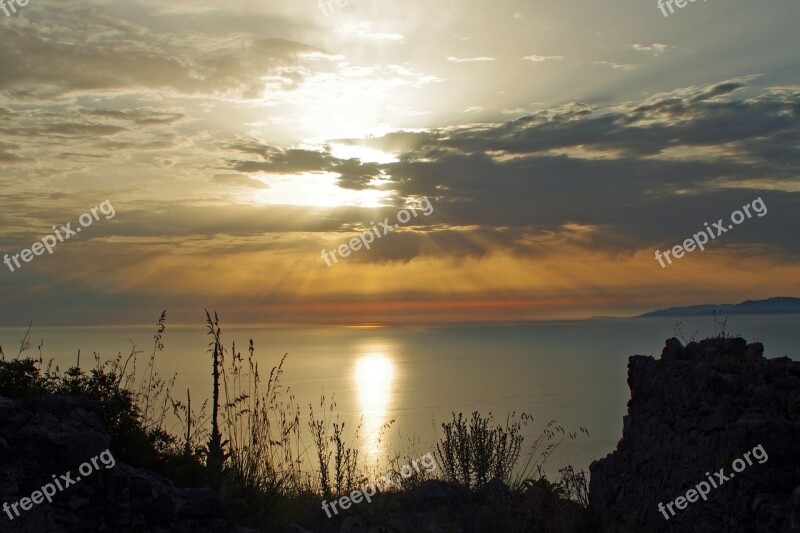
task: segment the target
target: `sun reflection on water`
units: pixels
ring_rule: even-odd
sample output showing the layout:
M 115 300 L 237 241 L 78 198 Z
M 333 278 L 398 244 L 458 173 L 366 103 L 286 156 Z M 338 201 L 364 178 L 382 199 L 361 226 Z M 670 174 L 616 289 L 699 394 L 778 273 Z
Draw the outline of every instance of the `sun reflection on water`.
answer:
M 363 433 L 366 443 L 365 451 L 372 458 L 378 456 L 381 451 L 381 427 L 388 422 L 387 418 L 392 396 L 392 383 L 394 376 L 394 365 L 391 358 L 385 353 L 389 350 L 371 348 L 356 361 L 355 377 L 363 421 Z

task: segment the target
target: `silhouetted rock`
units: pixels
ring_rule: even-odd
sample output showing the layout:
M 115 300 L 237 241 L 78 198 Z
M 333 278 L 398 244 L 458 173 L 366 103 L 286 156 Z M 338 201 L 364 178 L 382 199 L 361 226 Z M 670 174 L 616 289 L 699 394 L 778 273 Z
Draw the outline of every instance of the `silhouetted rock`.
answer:
M 662 352 L 661 357 L 663 359 L 673 360 L 682 359 L 686 359 L 686 353 L 685 349 L 681 343 L 678 339 L 673 337 L 667 340 L 665 347 Z
M 10 520 L 6 513 L 0 514 L 0 532 L 54 532 L 84 531 L 167 532 L 246 532 L 231 525 L 223 518 L 222 498 L 211 490 L 202 488 L 182 489 L 174 487 L 169 481 L 154 473 L 134 468 L 118 462 L 110 468 L 99 462 L 99 469 L 77 481 L 78 467 L 107 449 L 110 438 L 103 427 L 99 405 L 87 399 L 65 396 L 43 396 L 29 401 L 0 399 L 0 502 L 14 503 L 61 475 L 71 471 L 75 483 L 54 495 L 52 503 L 45 501 L 26 511 L 19 508 L 20 516 Z
M 690 343 L 684 348 L 677 339 L 668 339 L 660 360 L 640 355 L 630 357 L 628 379 L 631 395 L 623 425 L 623 435 L 615 452 L 591 465 L 590 506 L 596 515 L 609 529 L 618 531 L 777 532 L 800 531 L 800 364 L 787 358 L 764 359 L 762 343 L 747 344 L 742 338 L 723 339 L 716 338 Z M 658 503 L 668 504 L 723 468 L 726 475 L 733 473 L 732 462 L 761 444 L 768 458 L 762 462 L 756 460 L 717 488 L 711 488 L 706 501 L 699 499 L 666 519 L 659 511 Z

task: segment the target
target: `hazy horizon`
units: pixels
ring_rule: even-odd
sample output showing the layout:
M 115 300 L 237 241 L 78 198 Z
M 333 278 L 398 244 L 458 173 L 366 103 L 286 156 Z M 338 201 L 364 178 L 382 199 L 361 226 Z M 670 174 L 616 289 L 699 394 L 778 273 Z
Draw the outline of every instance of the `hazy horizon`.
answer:
M 486 320 L 482 321 L 440 322 L 429 321 L 419 322 L 412 321 L 393 323 L 338 323 L 327 321 L 323 323 L 303 322 L 273 322 L 269 323 L 240 321 L 236 322 L 227 321 L 223 315 L 219 317 L 221 322 L 225 322 L 227 328 L 238 328 L 256 327 L 269 329 L 340 328 L 356 329 L 413 328 L 482 327 L 538 325 L 580 323 L 594 321 L 613 320 L 648 320 L 660 318 L 674 319 L 679 320 L 682 316 L 647 317 L 639 314 L 627 316 L 600 315 L 559 319 L 544 318 L 510 321 L 504 320 L 492 321 Z M 32 331 L 38 327 L 47 328 L 82 328 L 86 329 L 126 327 L 147 328 L 155 328 L 155 320 L 151 323 L 124 323 L 120 322 L 92 324 L 87 323 L 73 324 L 39 323 L 34 321 L 22 322 L 16 325 L 8 325 L 0 326 L 0 330 L 25 330 L 30 325 Z M 169 310 L 167 322 L 170 328 L 193 329 L 204 329 L 204 312 L 199 313 L 195 321 L 169 322 Z M 763 313 L 740 313 L 734 316 L 790 316 L 798 313 L 777 312 Z M 686 317 L 706 319 L 710 325 L 714 322 L 712 316 L 686 315 Z

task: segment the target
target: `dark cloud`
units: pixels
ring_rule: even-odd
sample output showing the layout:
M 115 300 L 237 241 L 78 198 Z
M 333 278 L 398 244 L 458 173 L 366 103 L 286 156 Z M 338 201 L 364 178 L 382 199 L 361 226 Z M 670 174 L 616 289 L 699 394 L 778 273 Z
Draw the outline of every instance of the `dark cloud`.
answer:
M 726 235 L 725 243 L 768 243 L 796 253 L 800 249 L 794 236 L 799 229 L 797 218 L 789 214 L 797 210 L 796 183 L 800 168 L 800 98 L 762 96 L 747 100 L 726 98 L 746 84 L 734 81 L 662 95 L 642 104 L 626 106 L 601 115 L 579 106 L 536 114 L 506 124 L 453 131 L 444 137 L 429 137 L 424 146 L 405 155 L 401 162 L 384 166 L 400 195 L 427 195 L 447 201 L 437 212 L 446 224 L 479 224 L 491 227 L 536 227 L 546 231 L 561 231 L 568 223 L 595 227 L 594 238 L 586 244 L 592 248 L 634 250 L 666 242 L 675 242 L 700 229 L 705 221 L 729 216 L 730 212 L 761 195 L 773 209 L 765 218 L 752 221 Z M 691 149 L 704 149 L 708 160 L 692 156 Z M 675 158 L 657 157 L 667 149 L 677 150 Z M 752 186 L 758 180 L 770 181 L 769 187 Z M 714 149 L 734 154 L 715 158 Z
M 602 111 L 579 103 L 535 113 L 507 123 L 413 133 L 399 132 L 361 142 L 389 152 L 405 145 L 398 162 L 384 165 L 336 159 L 327 152 L 282 149 L 245 143 L 237 147 L 240 152 L 261 155 L 261 160 L 234 161 L 233 168 L 243 172 L 339 172 L 341 187 L 364 190 L 380 174 L 388 179 L 380 187 L 396 191 L 398 210 L 405 198 L 429 196 L 436 206 L 435 222 L 445 227 L 481 227 L 481 239 L 472 230 L 415 232 L 392 235 L 364 260 L 408 259 L 423 253 L 484 255 L 488 246 L 503 246 L 517 253 L 538 254 L 540 246 L 526 239 L 532 233 L 576 243 L 591 249 L 619 253 L 681 242 L 704 227 L 702 223 L 728 217 L 731 212 L 760 196 L 771 209 L 767 217 L 754 219 L 726 235 L 723 245 L 765 244 L 790 255 L 800 252 L 795 235 L 800 228 L 795 190 L 800 169 L 800 91 L 769 90 L 753 99 L 734 98 L 748 84 L 736 80 L 706 86 L 686 88 Z M 590 232 L 576 241 L 569 227 L 584 227 Z M 433 224 L 433 220 L 419 220 L 422 226 Z M 351 222 L 365 223 L 363 214 Z M 753 185 L 767 178 L 769 185 Z
M 380 175 L 380 165 L 372 163 L 363 163 L 357 159 L 339 159 L 334 157 L 328 152 L 300 149 L 286 149 L 270 146 L 264 146 L 254 142 L 238 142 L 228 146 L 229 149 L 249 154 L 259 155 L 261 160 L 229 160 L 228 164 L 232 169 L 240 172 L 255 173 L 297 174 L 312 172 L 333 172 L 339 174 L 338 185 L 343 188 L 356 190 L 370 188 L 371 182 Z
M 348 160 L 342 160 L 333 165 L 332 170 L 340 174 L 338 184 L 341 188 L 358 190 L 371 188 L 371 181 L 380 175 L 380 165 L 372 163 L 363 163 L 357 159 L 350 159 Z
M 290 173 L 299 173 L 315 171 L 322 171 L 330 169 L 337 161 L 327 153 L 312 150 L 294 149 L 286 149 L 270 146 L 262 146 L 255 143 L 237 143 L 229 147 L 234 150 L 246 153 L 259 155 L 261 159 L 257 161 L 247 160 L 230 162 L 233 169 L 241 172 Z
M 266 150 L 263 161 L 238 161 L 238 170 L 273 172 L 283 170 L 310 172 L 337 169 L 342 173 L 341 186 L 367 188 L 372 178 L 383 171 L 389 181 L 381 187 L 396 190 L 398 199 L 427 196 L 435 202 L 437 223 L 447 227 L 479 226 L 492 237 L 484 241 L 523 253 L 537 253 L 538 246 L 525 240 L 528 233 L 551 235 L 576 242 L 590 249 L 617 253 L 674 244 L 702 229 L 705 222 L 729 217 L 731 212 L 760 196 L 770 209 L 768 216 L 753 219 L 727 234 L 719 245 L 763 244 L 789 254 L 799 253 L 796 185 L 800 169 L 800 92 L 787 89 L 766 90 L 753 99 L 736 98 L 736 93 L 747 86 L 746 81 L 736 80 L 705 86 L 682 89 L 601 112 L 586 105 L 572 104 L 526 116 L 507 123 L 413 133 L 396 133 L 366 141 L 371 146 L 389 151 L 403 145 L 412 147 L 401 154 L 397 163 L 381 165 L 337 160 L 322 152 Z M 369 254 L 370 260 L 405 259 L 430 250 L 436 253 L 485 253 L 475 235 L 461 231 L 393 235 L 384 246 L 388 251 Z M 590 231 L 578 241 L 570 238 L 573 225 Z M 424 241 L 438 244 L 425 248 Z

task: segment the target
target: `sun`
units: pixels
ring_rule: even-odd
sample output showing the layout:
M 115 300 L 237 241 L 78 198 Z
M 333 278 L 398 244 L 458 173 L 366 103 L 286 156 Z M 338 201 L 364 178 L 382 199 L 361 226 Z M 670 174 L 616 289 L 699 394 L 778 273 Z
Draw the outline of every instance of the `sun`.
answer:
M 275 174 L 264 174 L 257 177 L 270 187 L 259 191 L 255 195 L 249 194 L 248 198 L 262 205 L 288 205 L 318 207 L 334 207 L 349 206 L 371 208 L 384 207 L 392 191 L 373 189 L 366 189 L 358 190 L 341 188 L 337 183 L 340 174 L 329 172 L 317 172 L 287 175 Z

